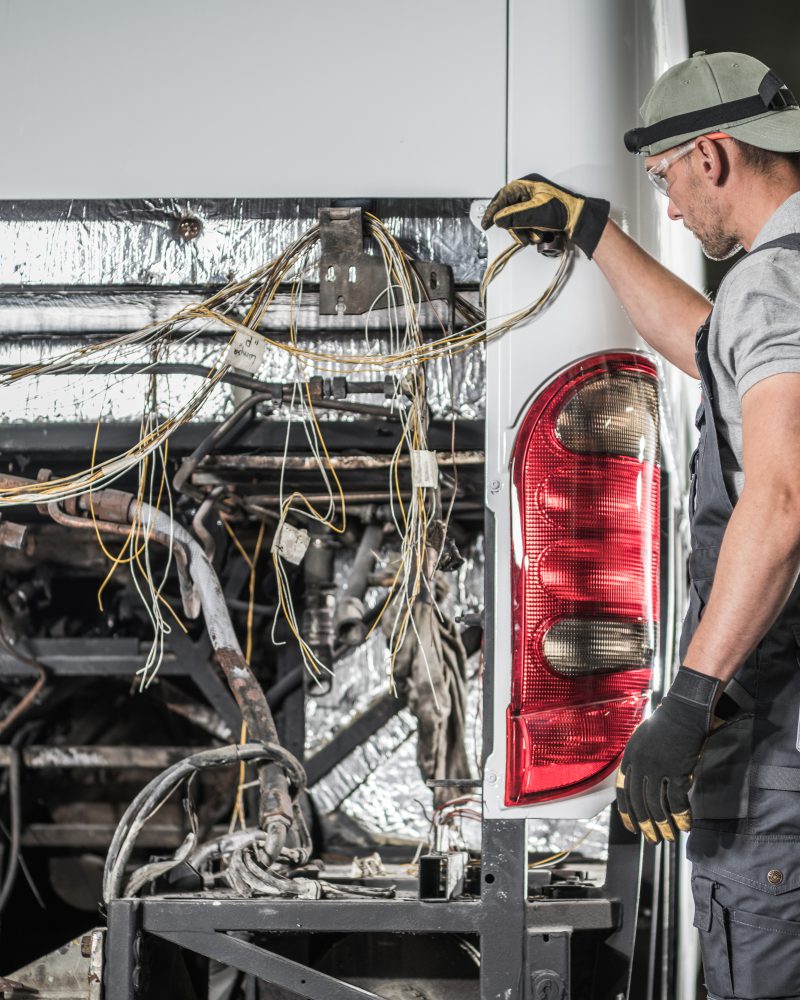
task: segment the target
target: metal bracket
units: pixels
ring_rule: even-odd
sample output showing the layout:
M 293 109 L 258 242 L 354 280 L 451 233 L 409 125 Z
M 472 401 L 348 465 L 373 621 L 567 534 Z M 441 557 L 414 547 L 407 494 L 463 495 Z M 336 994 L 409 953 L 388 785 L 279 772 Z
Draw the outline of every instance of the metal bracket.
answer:
M 529 931 L 527 935 L 526 948 L 526 966 L 528 979 L 524 1000 L 567 1000 L 570 996 L 570 955 L 571 931 L 565 928 L 548 931 Z
M 456 851 L 452 852 L 441 852 L 422 855 L 419 859 L 419 898 L 429 901 L 446 901 L 461 896 L 465 889 L 465 878 L 469 856 L 466 851 Z
M 394 303 L 400 305 L 399 296 L 393 295 L 393 302 L 388 301 L 391 294 L 387 289 L 386 271 L 382 257 L 365 253 L 362 209 L 358 208 L 332 208 L 320 208 L 319 215 L 321 249 L 319 311 L 321 315 L 350 314 L 365 314 L 372 308 L 386 309 Z M 454 287 L 452 267 L 431 262 L 414 261 L 408 265 L 420 281 L 420 300 L 439 300 L 448 303 L 448 328 L 452 329 L 454 308 Z

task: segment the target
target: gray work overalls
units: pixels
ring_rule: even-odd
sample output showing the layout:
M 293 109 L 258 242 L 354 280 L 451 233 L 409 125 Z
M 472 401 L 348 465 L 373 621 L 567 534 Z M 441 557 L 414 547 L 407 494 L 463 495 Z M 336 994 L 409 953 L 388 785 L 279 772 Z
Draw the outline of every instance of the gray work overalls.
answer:
M 795 587 L 781 614 L 727 688 L 728 721 L 709 738 L 697 768 L 692 795 L 693 827 L 686 852 L 693 863 L 692 886 L 695 904 L 695 926 L 699 928 L 708 996 L 737 1000 L 800 999 L 800 667 L 797 662 L 800 639 L 800 585 Z M 692 551 L 689 562 L 690 600 L 680 645 L 681 661 L 708 601 L 722 539 L 733 508 L 723 476 L 715 414 L 715 380 L 707 353 L 710 317 L 697 333 L 696 356 L 703 396 L 697 419 L 700 440 L 691 461 L 690 512 Z M 752 254 L 775 246 L 800 250 L 800 234 L 792 234 L 757 247 Z

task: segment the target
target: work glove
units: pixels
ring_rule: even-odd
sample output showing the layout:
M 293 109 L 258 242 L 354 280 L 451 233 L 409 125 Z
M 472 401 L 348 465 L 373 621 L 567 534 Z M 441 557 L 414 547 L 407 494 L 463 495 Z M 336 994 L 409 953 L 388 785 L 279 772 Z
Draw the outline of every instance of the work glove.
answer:
M 499 190 L 490 203 L 482 219 L 482 226 L 485 231 L 493 224 L 508 230 L 518 243 L 528 245 L 541 242 L 544 234 L 563 232 L 591 259 L 608 219 L 610 208 L 609 201 L 585 197 L 560 186 L 537 174 L 531 174 L 509 183 Z
M 649 841 L 675 840 L 676 830 L 689 831 L 691 824 L 689 794 L 694 771 L 712 727 L 714 708 L 721 681 L 681 665 L 669 691 L 653 714 L 637 727 L 627 745 L 617 778 L 617 804 L 623 824 L 632 833 L 637 832 L 637 826 Z

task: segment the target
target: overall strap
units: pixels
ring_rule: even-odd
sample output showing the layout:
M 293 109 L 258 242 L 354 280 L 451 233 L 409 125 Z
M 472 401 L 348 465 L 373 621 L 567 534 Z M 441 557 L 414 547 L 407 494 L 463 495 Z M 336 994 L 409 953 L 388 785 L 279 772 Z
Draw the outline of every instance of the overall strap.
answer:
M 800 233 L 790 233 L 772 240 L 757 247 L 749 252 L 743 260 L 755 253 L 768 249 L 777 248 L 800 250 Z
M 726 273 L 720 286 L 721 289 L 730 276 L 735 270 L 738 265 L 747 260 L 755 254 L 761 251 L 771 249 L 787 249 L 800 251 L 800 232 L 795 232 L 784 235 L 760 245 L 747 253 L 737 261 Z

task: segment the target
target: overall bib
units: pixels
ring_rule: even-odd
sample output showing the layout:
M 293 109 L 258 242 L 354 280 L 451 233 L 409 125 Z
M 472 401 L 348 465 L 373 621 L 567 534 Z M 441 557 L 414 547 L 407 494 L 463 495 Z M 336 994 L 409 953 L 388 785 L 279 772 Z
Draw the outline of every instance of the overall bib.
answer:
M 796 586 L 777 620 L 726 688 L 730 708 L 725 724 L 709 737 L 695 773 L 691 797 L 693 821 L 687 853 L 693 864 L 692 886 L 707 986 L 710 998 L 743 1000 L 800 999 L 800 667 L 797 660 L 800 641 L 800 586 Z M 690 599 L 680 644 L 682 661 L 709 598 L 722 539 L 733 508 L 724 478 L 715 418 L 715 380 L 707 352 L 710 318 L 697 333 L 696 359 L 701 378 L 702 400 L 696 419 L 700 440 L 692 457 L 689 505 L 692 549 L 689 561 Z M 752 253 L 775 247 L 800 250 L 800 234 L 792 234 L 757 247 Z

